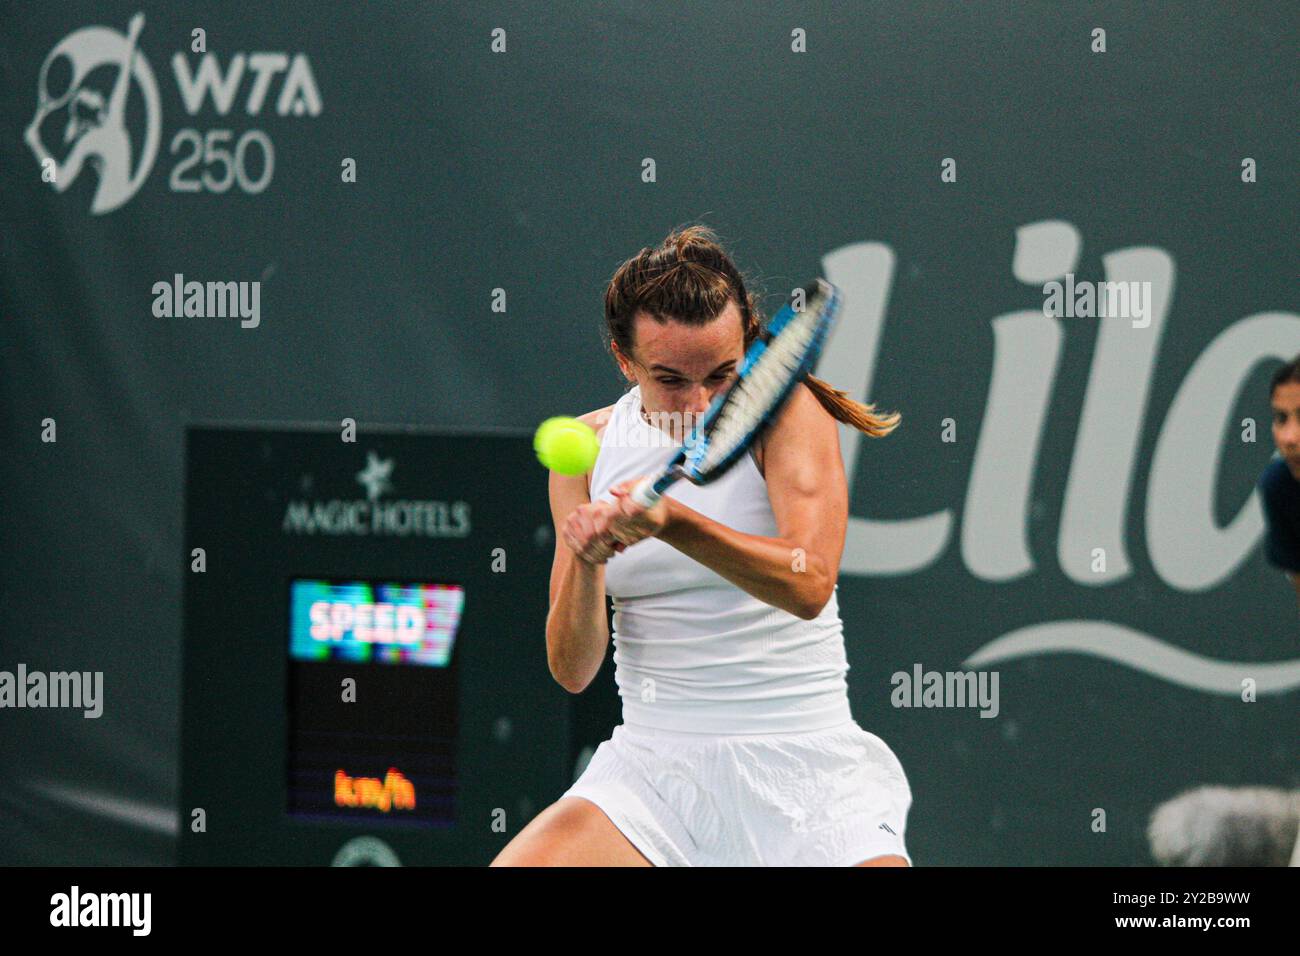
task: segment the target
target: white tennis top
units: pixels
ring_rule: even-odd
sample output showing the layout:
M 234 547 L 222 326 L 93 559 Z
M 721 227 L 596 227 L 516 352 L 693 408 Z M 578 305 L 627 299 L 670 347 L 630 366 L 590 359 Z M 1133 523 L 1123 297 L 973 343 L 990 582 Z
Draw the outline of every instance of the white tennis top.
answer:
M 604 584 L 613 601 L 614 660 L 625 725 L 697 733 L 739 735 L 820 730 L 851 720 L 845 676 L 848 671 L 836 590 L 818 617 L 807 621 L 759 600 L 659 538 L 647 538 L 608 559 Z M 614 405 L 590 479 L 591 500 L 614 500 L 608 489 L 622 481 L 658 472 L 681 446 L 641 416 L 640 386 L 635 386 Z M 699 487 L 682 478 L 665 495 L 736 531 L 766 537 L 779 536 L 764 479 L 750 453 L 719 479 Z

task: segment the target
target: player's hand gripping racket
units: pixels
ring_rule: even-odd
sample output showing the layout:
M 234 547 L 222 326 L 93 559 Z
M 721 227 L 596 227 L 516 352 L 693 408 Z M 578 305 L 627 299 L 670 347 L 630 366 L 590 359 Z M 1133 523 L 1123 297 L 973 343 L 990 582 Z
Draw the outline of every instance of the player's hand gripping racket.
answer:
M 766 334 L 750 346 L 735 382 L 712 403 L 699 424 L 659 476 L 648 476 L 631 489 L 629 497 L 644 508 L 653 508 L 667 488 L 682 477 L 700 486 L 720 477 L 745 454 L 757 437 L 774 419 L 800 379 L 814 370 L 825 340 L 837 316 L 841 301 L 838 288 L 819 278 L 804 289 L 804 307 L 798 312 L 788 303 L 771 322 Z

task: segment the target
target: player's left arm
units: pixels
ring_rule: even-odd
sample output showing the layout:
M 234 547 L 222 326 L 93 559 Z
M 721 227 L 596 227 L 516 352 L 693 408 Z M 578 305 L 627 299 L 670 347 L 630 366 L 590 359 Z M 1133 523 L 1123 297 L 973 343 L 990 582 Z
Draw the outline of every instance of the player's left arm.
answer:
M 745 534 L 715 522 L 666 495 L 669 505 L 667 521 L 658 537 L 753 595 L 806 620 L 818 617 L 834 591 L 847 528 L 847 488 L 836 420 L 822 407 L 810 389 L 801 381 L 764 437 L 764 477 L 779 537 L 764 537 Z
M 1297 597 L 1298 608 L 1300 608 L 1300 573 L 1287 571 L 1288 574 L 1295 590 Z M 1300 845 L 1300 841 L 1298 841 L 1298 845 Z

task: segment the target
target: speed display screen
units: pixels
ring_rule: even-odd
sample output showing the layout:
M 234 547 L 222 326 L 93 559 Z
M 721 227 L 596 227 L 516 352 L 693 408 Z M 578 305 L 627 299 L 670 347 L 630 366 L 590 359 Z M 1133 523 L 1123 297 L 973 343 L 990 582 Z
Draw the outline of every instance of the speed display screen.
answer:
M 296 819 L 377 824 L 452 826 L 455 822 L 458 703 L 455 647 L 466 595 L 461 584 L 322 580 L 313 577 L 290 580 L 288 662 L 289 728 L 287 810 Z

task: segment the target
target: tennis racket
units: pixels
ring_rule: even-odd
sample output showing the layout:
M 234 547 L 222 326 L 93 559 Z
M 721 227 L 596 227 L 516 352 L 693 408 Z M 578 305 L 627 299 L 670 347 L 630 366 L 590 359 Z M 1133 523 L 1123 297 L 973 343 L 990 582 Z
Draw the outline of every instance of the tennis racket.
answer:
M 699 486 L 718 479 L 744 455 L 763 430 L 773 421 L 801 378 L 813 371 L 842 302 L 838 288 L 820 278 L 804 288 L 804 307 L 797 311 L 789 303 L 774 317 L 765 335 L 756 340 L 747 351 L 736 381 L 723 393 L 717 396 L 684 444 L 658 476 L 648 476 L 631 489 L 629 497 L 644 508 L 652 508 L 674 482 L 684 478 Z

